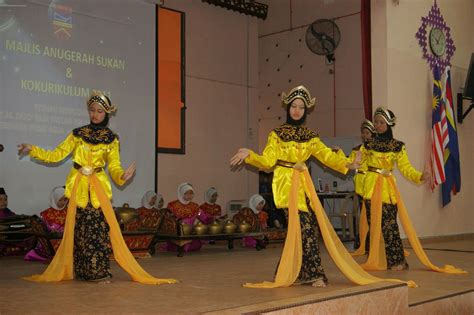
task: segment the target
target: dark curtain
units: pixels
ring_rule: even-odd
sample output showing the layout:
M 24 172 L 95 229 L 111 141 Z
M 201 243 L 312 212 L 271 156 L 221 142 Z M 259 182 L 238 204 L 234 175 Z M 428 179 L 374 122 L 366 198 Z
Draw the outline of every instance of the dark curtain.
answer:
M 361 0 L 361 31 L 362 53 L 362 73 L 363 93 L 364 107 L 365 117 L 370 120 L 372 119 L 372 87 L 371 64 L 371 27 L 370 0 Z

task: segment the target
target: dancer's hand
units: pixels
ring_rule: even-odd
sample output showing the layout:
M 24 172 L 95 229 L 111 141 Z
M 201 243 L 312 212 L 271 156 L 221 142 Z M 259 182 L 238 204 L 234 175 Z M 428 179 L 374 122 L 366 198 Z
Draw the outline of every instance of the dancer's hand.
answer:
M 362 157 L 362 153 L 359 151 L 357 151 L 355 157 L 354 161 L 352 163 L 346 164 L 346 167 L 352 170 L 360 168 L 361 164 Z
M 136 167 L 136 163 L 134 161 L 125 171 L 121 178 L 122 180 L 127 181 L 135 174 Z
M 240 148 L 236 154 L 231 158 L 230 163 L 231 167 L 233 167 L 242 164 L 242 163 L 250 154 L 250 150 L 246 148 Z
M 430 180 L 431 174 L 431 168 L 429 164 L 427 164 L 429 163 L 425 164 L 423 172 L 420 180 L 423 182 L 426 182 L 429 178 Z
M 22 156 L 23 155 L 28 155 L 32 149 L 32 145 L 30 144 L 22 143 L 17 146 L 18 150 L 18 155 Z

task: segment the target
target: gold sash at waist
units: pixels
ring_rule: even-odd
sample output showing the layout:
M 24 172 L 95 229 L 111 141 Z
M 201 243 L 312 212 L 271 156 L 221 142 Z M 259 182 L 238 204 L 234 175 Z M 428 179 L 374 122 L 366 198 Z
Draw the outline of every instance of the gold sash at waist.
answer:
M 374 172 L 380 174 L 385 177 L 388 177 L 392 175 L 392 171 L 390 170 L 380 168 L 376 167 L 368 166 L 368 171 L 370 172 Z
M 296 163 L 284 161 L 282 160 L 277 160 L 276 165 L 289 168 L 293 168 L 294 167 Z
M 82 166 L 79 164 L 75 162 L 74 161 L 73 167 L 78 170 L 81 174 L 85 176 L 90 176 L 93 172 L 98 173 L 102 171 L 104 169 L 101 167 L 93 168 L 90 166 Z
M 296 169 L 300 171 L 302 171 L 307 168 L 306 164 L 303 162 L 298 162 L 296 163 L 279 160 L 278 159 L 276 165 L 279 166 Z

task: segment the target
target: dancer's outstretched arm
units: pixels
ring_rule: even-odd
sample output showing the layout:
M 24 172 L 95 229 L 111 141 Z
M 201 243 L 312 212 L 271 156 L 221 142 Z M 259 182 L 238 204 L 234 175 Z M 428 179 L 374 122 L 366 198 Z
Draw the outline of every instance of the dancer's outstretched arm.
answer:
M 31 144 L 23 143 L 17 146 L 19 155 L 29 155 L 33 158 L 47 163 L 56 163 L 61 161 L 69 155 L 73 150 L 76 144 L 74 138 L 73 134 L 71 132 L 64 141 L 57 146 L 54 150 L 46 150 L 39 147 Z
M 239 149 L 237 153 L 231 158 L 230 163 L 232 167 L 242 164 L 244 161 L 248 164 L 252 165 L 261 169 L 271 169 L 275 165 L 277 161 L 276 154 L 277 147 L 278 137 L 274 132 L 271 132 L 268 138 L 267 144 L 261 156 L 257 154 L 250 149 L 244 148 Z

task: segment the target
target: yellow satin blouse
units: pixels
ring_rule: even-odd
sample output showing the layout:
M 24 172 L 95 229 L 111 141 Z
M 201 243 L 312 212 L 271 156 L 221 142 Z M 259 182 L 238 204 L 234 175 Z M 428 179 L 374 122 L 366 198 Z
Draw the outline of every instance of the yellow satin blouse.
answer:
M 395 139 L 391 139 L 390 141 L 381 142 L 375 140 L 367 143 L 360 148 L 363 155 L 363 160 L 362 164 L 367 167 L 374 167 L 391 171 L 392 173 L 396 162 L 402 175 L 411 181 L 418 184 L 422 182 L 421 177 L 422 173 L 416 170 L 411 164 L 408 157 L 404 143 Z M 375 172 L 366 171 L 363 187 L 363 194 L 364 199 L 371 199 L 378 176 L 384 176 Z M 395 192 L 389 187 L 388 181 L 384 179 L 382 187 L 382 202 L 389 204 L 396 204 L 397 200 L 395 196 Z M 396 183 L 394 175 L 391 175 Z
M 250 150 L 250 154 L 245 160 L 246 163 L 262 169 L 270 170 L 274 167 L 274 171 L 272 186 L 273 197 L 277 208 L 288 208 L 288 202 L 293 172 L 293 168 L 285 167 L 277 165 L 278 160 L 291 163 L 306 162 L 312 155 L 325 165 L 345 174 L 348 170 L 346 166 L 349 162 L 347 158 L 339 156 L 326 146 L 314 132 L 305 127 L 297 126 L 293 126 L 285 124 L 273 130 L 269 135 L 267 144 L 261 156 Z M 307 191 L 306 184 L 302 177 L 300 183 L 300 187 L 298 191 L 298 209 L 304 211 L 308 211 L 306 203 L 305 191 Z
M 30 154 L 31 157 L 40 161 L 48 163 L 56 163 L 61 161 L 72 153 L 72 161 L 82 166 L 90 166 L 95 169 L 102 168 L 96 175 L 110 201 L 112 197 L 112 192 L 111 185 L 104 168 L 108 163 L 108 172 L 116 184 L 122 185 L 126 182 L 120 178 L 124 172 L 120 162 L 119 145 L 119 139 L 115 136 L 112 142 L 108 143 L 103 141 L 99 143 L 95 144 L 90 143 L 87 138 L 70 133 L 65 140 L 61 143 L 53 150 L 49 151 L 33 145 Z M 78 185 L 76 195 L 77 205 L 82 208 L 86 207 L 89 201 L 89 191 L 90 193 L 90 200 L 94 208 L 100 208 L 100 203 L 95 192 L 90 190 L 89 180 L 88 176 L 82 176 Z M 65 196 L 70 198 L 74 183 L 79 170 L 72 168 L 66 180 Z

